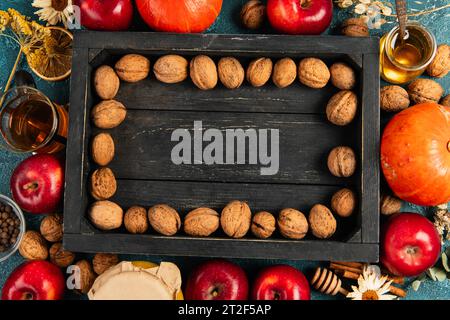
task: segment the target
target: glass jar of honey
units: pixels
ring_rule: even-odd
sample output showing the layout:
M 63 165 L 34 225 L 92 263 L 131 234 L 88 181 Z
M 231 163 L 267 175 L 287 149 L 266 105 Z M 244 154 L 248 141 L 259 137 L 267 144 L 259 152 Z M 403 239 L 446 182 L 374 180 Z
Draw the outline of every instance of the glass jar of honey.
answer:
M 417 22 L 408 22 L 406 26 L 405 39 L 400 39 L 399 30 L 398 26 L 394 28 L 382 37 L 380 41 L 380 73 L 382 78 L 386 81 L 395 84 L 403 84 L 412 80 L 422 74 L 428 65 L 435 57 L 437 47 L 436 40 L 433 34 Z

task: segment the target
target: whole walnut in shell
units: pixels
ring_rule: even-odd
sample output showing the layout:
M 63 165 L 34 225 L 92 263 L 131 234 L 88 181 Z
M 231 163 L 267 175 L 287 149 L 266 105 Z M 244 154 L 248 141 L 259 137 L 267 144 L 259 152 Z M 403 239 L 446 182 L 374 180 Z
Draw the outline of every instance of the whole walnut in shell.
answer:
M 144 79 L 149 75 L 150 67 L 150 61 L 145 57 L 141 55 L 135 54 L 129 54 L 122 57 L 115 65 L 115 70 L 120 79 L 126 82 L 134 83 L 140 81 Z
M 118 126 L 125 120 L 127 112 L 126 107 L 121 103 L 117 101 L 113 100 L 105 100 L 96 105 L 92 110 L 91 114 L 95 126 L 101 129 L 110 129 L 114 128 Z
M 224 57 L 219 60 L 218 65 L 218 72 L 219 78 L 221 82 L 226 88 L 231 89 L 235 89 L 239 88 L 242 84 L 244 80 L 245 76 L 245 72 L 240 62 L 236 58 L 230 57 Z
M 94 272 L 90 263 L 86 260 L 79 260 L 75 265 L 79 268 L 80 284 L 80 288 L 77 288 L 81 293 L 86 294 L 88 293 L 92 286 L 96 278 L 96 276 Z
M 347 90 L 343 90 L 333 95 L 329 101 L 326 108 L 326 112 L 328 120 L 335 125 L 344 126 L 352 122 L 356 115 L 357 108 L 358 104 L 358 100 L 356 94 L 351 91 Z
M 333 148 L 329 155 L 327 163 L 330 171 L 334 176 L 339 177 L 349 177 L 353 175 L 356 169 L 356 157 L 354 152 L 351 148 L 344 146 L 340 146 Z
M 184 221 L 184 229 L 185 233 L 192 236 L 207 237 L 213 233 L 219 228 L 220 222 L 219 214 L 214 210 L 206 207 L 202 207 L 191 211 L 185 216 Z
M 89 211 L 89 216 L 91 221 L 98 229 L 103 230 L 111 230 L 119 228 L 122 224 L 123 218 L 123 211 L 121 207 L 115 203 L 107 200 L 99 201 L 92 204 Z
M 190 63 L 190 77 L 193 82 L 199 89 L 204 90 L 208 90 L 213 89 L 217 85 L 218 79 L 218 75 L 216 66 L 214 62 L 210 57 L 204 55 L 200 55 L 193 58 Z
M 73 262 L 75 258 L 75 254 L 72 252 L 65 250 L 64 249 L 61 242 L 57 242 L 59 243 L 54 243 L 50 248 L 49 253 L 50 257 L 50 261 L 59 267 L 64 268 L 68 267 L 68 266 L 72 265 Z
M 386 215 L 392 215 L 392 214 L 400 212 L 402 205 L 402 201 L 396 197 L 389 195 L 385 194 L 381 196 L 380 205 L 380 210 L 381 214 Z
M 333 64 L 330 68 L 331 80 L 332 84 L 339 89 L 344 90 L 348 90 L 352 89 L 355 85 L 356 81 L 356 76 L 354 71 L 351 67 L 344 63 L 340 62 Z
M 380 107 L 383 111 L 390 112 L 397 112 L 405 109 L 409 107 L 410 102 L 408 92 L 403 88 L 399 86 L 395 85 L 390 85 L 382 88 L 380 92 Z
M 441 78 L 446 76 L 450 70 L 450 46 L 446 44 L 442 44 L 437 47 L 436 55 L 433 60 L 428 66 L 426 70 L 429 75 L 433 77 Z
M 253 30 L 260 29 L 263 24 L 265 19 L 266 11 L 266 7 L 261 1 L 257 0 L 250 0 L 243 6 L 240 13 L 241 21 L 244 27 Z
M 117 184 L 116 179 L 113 172 L 110 168 L 105 167 L 95 170 L 91 176 L 90 185 L 90 192 L 93 198 L 97 200 L 106 200 L 112 197 L 115 193 L 117 189 Z
M 429 79 L 424 79 L 420 78 L 415 80 L 409 84 L 408 88 L 408 92 L 411 100 L 417 104 L 428 102 L 438 103 L 444 92 L 444 91 L 440 84 L 433 80 Z
M 235 238 L 241 238 L 245 236 L 250 228 L 251 220 L 251 212 L 250 208 L 246 202 L 240 201 L 235 200 L 227 204 L 223 210 L 221 214 L 220 221 L 223 231 L 230 237 Z
M 113 160 L 115 152 L 115 145 L 113 139 L 111 135 L 107 133 L 98 133 L 93 139 L 91 145 L 91 154 L 94 162 L 101 166 L 105 166 L 109 164 Z
M 94 272 L 98 275 L 100 275 L 110 268 L 118 264 L 119 262 L 119 258 L 116 254 L 98 253 L 94 256 L 92 263 Z
M 332 196 L 331 203 L 331 207 L 334 212 L 341 217 L 348 217 L 352 215 L 354 211 L 356 204 L 356 197 L 353 191 L 347 188 L 343 188 L 338 191 Z
M 153 71 L 157 79 L 162 82 L 170 84 L 182 82 L 187 78 L 188 74 L 188 61 L 184 57 L 177 55 L 166 55 L 159 58 L 155 63 L 153 67 Z
M 446 96 L 441 99 L 440 104 L 447 107 L 450 107 L 450 94 Z
M 153 228 L 157 232 L 164 235 L 169 236 L 175 235 L 181 227 L 181 220 L 179 215 L 177 211 L 171 207 L 167 205 L 163 204 L 159 204 L 152 207 L 148 210 L 148 216 L 150 224 Z
M 290 58 L 284 58 L 279 60 L 275 64 L 273 71 L 272 80 L 278 88 L 283 88 L 287 87 L 292 84 L 295 80 L 297 76 L 297 67 L 295 61 Z
M 279 214 L 277 221 L 280 232 L 285 238 L 296 239 L 303 239 L 306 235 L 308 231 L 309 225 L 308 227 L 308 222 L 306 218 L 303 213 L 295 209 L 287 208 L 282 210 Z
M 267 58 L 259 58 L 250 62 L 250 63 L 247 69 L 246 76 L 248 82 L 254 87 L 260 87 L 267 83 L 270 78 L 272 73 L 273 65 L 271 59 Z
M 128 232 L 135 234 L 141 234 L 145 233 L 148 229 L 149 225 L 148 224 L 147 211 L 144 207 L 134 206 L 129 208 L 125 214 L 124 219 L 124 225 Z
M 259 238 L 264 239 L 268 238 L 272 235 L 276 228 L 276 220 L 274 216 L 270 213 L 265 211 L 261 211 L 254 215 L 251 226 L 251 230 L 254 235 Z
M 25 259 L 32 260 L 46 260 L 48 257 L 48 250 L 47 245 L 45 240 L 39 232 L 35 231 L 26 231 L 23 236 L 22 240 L 19 247 L 19 252 Z
M 312 88 L 322 88 L 326 86 L 331 76 L 328 68 L 326 64 L 321 60 L 317 58 L 303 58 L 300 62 L 298 69 L 298 74 L 300 82 L 305 85 Z
M 113 68 L 107 65 L 103 65 L 96 70 L 94 77 L 94 84 L 97 94 L 101 99 L 106 100 L 110 100 L 114 98 L 117 94 L 119 90 L 120 86 L 120 80 Z
M 336 219 L 334 217 L 331 211 L 325 206 L 320 204 L 316 204 L 310 211 L 308 219 L 311 230 L 314 236 L 321 239 L 326 239 L 331 237 L 335 233 L 337 225 Z
M 58 214 L 52 214 L 47 216 L 41 221 L 40 228 L 40 233 L 47 241 L 52 242 L 58 242 L 62 240 L 63 234 L 63 219 L 62 215 Z
M 366 22 L 361 18 L 350 18 L 346 20 L 342 24 L 341 28 L 342 34 L 347 36 L 354 37 L 368 37 L 369 35 L 369 30 Z

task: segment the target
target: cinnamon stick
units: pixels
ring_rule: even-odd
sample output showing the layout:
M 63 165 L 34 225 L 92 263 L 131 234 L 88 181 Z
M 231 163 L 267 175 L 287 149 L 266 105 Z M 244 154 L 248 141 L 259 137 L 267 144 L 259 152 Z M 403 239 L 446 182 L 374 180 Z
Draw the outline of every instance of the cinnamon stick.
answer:
M 355 262 L 347 262 L 335 261 L 331 263 L 333 263 L 339 265 L 346 266 L 354 268 L 363 269 L 364 265 L 363 263 Z
M 337 270 L 349 271 L 354 273 L 361 274 L 362 272 L 362 270 L 358 268 L 353 267 L 345 265 L 338 264 L 333 262 L 331 262 L 330 265 L 330 269 Z
M 337 273 L 341 273 L 345 271 L 346 271 L 360 275 L 363 271 L 362 269 L 364 265 L 364 264 L 360 263 L 344 262 L 331 262 L 330 265 L 330 269 L 332 269 Z M 405 277 L 387 275 L 389 280 L 397 284 L 403 285 L 405 281 Z M 358 266 L 362 266 L 359 269 Z M 382 272 L 383 275 L 386 272 Z

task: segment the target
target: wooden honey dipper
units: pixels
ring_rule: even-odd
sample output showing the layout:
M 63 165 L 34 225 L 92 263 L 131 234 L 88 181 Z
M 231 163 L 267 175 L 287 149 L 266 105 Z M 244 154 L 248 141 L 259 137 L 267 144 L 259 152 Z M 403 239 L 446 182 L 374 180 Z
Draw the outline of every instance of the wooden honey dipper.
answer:
M 331 271 L 325 268 L 321 268 L 317 268 L 314 276 L 310 284 L 317 290 L 322 293 L 335 296 L 338 293 L 340 293 L 347 297 L 348 291 L 341 287 L 342 283 L 338 276 Z

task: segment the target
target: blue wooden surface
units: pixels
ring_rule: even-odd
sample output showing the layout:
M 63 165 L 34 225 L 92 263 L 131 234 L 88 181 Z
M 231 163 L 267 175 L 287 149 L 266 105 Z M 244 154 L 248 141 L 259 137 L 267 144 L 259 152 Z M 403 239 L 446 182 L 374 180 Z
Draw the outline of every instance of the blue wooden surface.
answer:
M 239 11 L 242 5 L 247 0 L 224 0 L 224 5 L 220 16 L 208 32 L 215 33 L 245 33 L 250 32 L 241 28 L 239 22 Z M 431 30 L 436 36 L 439 43 L 445 42 L 449 43 L 450 15 L 450 10 L 446 9 L 441 11 L 415 18 Z M 450 281 L 439 282 L 426 281 L 417 292 L 409 290 L 407 299 L 450 299 Z M 18 51 L 16 46 L 10 41 L 0 38 L 0 92 L 2 91 Z M 0 150 L 0 193 L 9 195 L 9 181 L 12 170 L 26 155 L 19 155 Z M 299 262 L 290 261 L 260 260 L 234 260 L 247 270 L 249 275 L 255 274 L 257 270 L 264 266 L 279 263 L 288 263 L 301 269 L 308 275 L 317 265 L 317 263 L 303 261 Z M 57 83 L 49 83 L 36 78 L 37 86 L 54 101 L 60 103 L 66 103 L 69 95 L 69 80 Z M 163 260 L 176 262 L 185 274 L 196 264 L 206 259 L 193 258 L 153 257 L 120 256 L 122 259 L 145 260 L 159 261 Z M 0 5 L 0 11 L 9 8 L 15 8 L 24 14 L 36 18 L 33 14 L 34 10 L 31 6 L 31 0 L 1 0 Z M 12 270 L 24 260 L 16 253 L 12 258 L 0 264 L 0 289 Z M 423 0 L 421 1 L 408 1 L 411 12 L 415 12 L 438 7 L 449 2 L 448 0 Z M 338 34 L 337 28 L 342 20 L 352 15 L 351 12 L 336 9 L 332 24 L 327 33 L 332 34 Z M 408 204 L 404 204 L 402 211 L 410 211 L 428 214 L 427 209 Z M 27 221 L 29 228 L 38 228 L 41 217 L 27 215 Z M 437 81 L 442 84 L 448 95 L 450 84 L 450 75 Z M 372 30 L 370 34 L 380 36 L 394 24 L 387 24 L 380 30 Z M 329 297 L 313 292 L 313 299 L 331 299 Z M 83 298 L 75 294 L 69 292 L 66 298 L 73 299 Z M 28 69 L 26 62 L 22 59 L 21 68 Z M 76 258 L 84 258 L 86 255 L 78 254 Z M 270 27 L 262 32 L 271 32 Z

